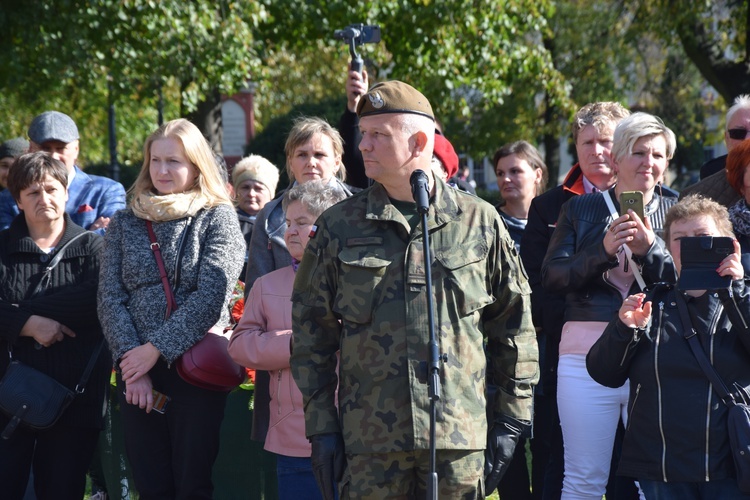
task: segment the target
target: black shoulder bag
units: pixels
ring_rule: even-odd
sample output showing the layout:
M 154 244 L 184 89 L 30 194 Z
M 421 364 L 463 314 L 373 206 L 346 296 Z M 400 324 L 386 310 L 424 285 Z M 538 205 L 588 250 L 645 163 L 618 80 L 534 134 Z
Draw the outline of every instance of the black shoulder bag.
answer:
M 724 404 L 728 407 L 727 424 L 730 446 L 735 467 L 737 484 L 742 493 L 750 493 L 750 394 L 746 389 L 735 382 L 733 385 L 736 390 L 735 394 L 731 393 L 719 375 L 714 369 L 699 342 L 696 331 L 693 327 L 684 298 L 681 294 L 677 293 L 677 303 L 686 338 L 691 349 L 700 366 Z M 738 311 L 728 311 L 730 318 L 740 322 L 736 327 L 748 328 Z
M 20 423 L 33 430 L 44 430 L 53 426 L 76 397 L 85 391 L 85 387 L 104 343 L 104 338 L 97 345 L 74 391 L 61 384 L 53 378 L 13 358 L 12 351 L 9 343 L 8 351 L 11 362 L 0 383 L 0 409 L 11 418 L 0 436 L 4 439 L 9 439 Z M 46 268 L 39 283 L 32 294 L 32 297 L 44 290 L 49 282 L 51 272 L 60 261 L 66 248 L 74 241 L 85 233 L 80 233 L 67 242 L 56 254 Z

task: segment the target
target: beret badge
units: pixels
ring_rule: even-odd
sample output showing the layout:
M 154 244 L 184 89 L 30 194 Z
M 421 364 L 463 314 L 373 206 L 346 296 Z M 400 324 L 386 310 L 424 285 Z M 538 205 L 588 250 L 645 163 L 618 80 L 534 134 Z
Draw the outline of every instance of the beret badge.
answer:
M 378 109 L 382 108 L 385 104 L 385 103 L 381 96 L 379 92 L 374 92 L 367 95 L 371 103 L 374 108 Z

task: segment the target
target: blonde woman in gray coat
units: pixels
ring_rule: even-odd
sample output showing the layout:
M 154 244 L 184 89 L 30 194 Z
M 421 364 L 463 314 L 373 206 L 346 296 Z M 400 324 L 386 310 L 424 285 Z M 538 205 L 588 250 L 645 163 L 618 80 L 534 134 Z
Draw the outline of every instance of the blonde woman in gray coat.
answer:
M 124 426 L 126 450 L 140 499 L 163 498 L 211 499 L 214 492 L 210 474 L 219 449 L 219 434 L 227 393 L 203 389 L 185 382 L 174 369 L 177 359 L 204 336 L 209 329 L 221 330 L 229 324 L 228 300 L 244 261 L 244 241 L 231 200 L 217 169 L 211 149 L 197 128 L 186 120 L 180 119 L 166 123 L 150 136 L 144 145 L 144 163 L 130 194 L 129 207 L 116 214 L 108 228 L 101 270 L 98 308 L 100 320 L 118 371 L 118 391 Z M 151 221 L 178 308 L 166 319 L 166 297 L 149 238 L 146 221 Z M 172 398 L 163 414 L 153 411 L 153 389 Z

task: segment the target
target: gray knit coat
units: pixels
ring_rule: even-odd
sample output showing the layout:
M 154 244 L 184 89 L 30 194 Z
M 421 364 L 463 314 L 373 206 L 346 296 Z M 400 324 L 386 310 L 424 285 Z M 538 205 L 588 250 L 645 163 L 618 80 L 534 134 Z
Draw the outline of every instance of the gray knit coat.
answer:
M 179 283 L 175 284 L 175 265 L 180 238 L 188 222 L 187 218 L 164 222 L 154 222 L 153 226 L 177 304 L 177 309 L 165 320 L 166 298 L 156 261 L 151 249 L 145 221 L 135 216 L 130 209 L 119 211 L 112 220 L 106 233 L 99 280 L 98 309 L 99 318 L 114 360 L 118 360 L 128 351 L 150 341 L 159 351 L 167 363 L 172 363 L 205 335 L 206 331 L 213 326 L 224 327 L 230 324 L 228 301 L 244 262 L 245 244 L 234 208 L 228 205 L 220 205 L 213 208 L 202 210 L 194 217 L 186 239 L 179 276 Z

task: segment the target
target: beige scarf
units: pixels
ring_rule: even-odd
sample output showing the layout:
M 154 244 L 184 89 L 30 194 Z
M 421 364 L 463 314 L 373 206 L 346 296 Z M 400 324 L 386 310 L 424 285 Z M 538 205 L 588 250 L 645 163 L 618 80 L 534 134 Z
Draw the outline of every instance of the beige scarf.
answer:
M 208 202 L 207 198 L 198 190 L 194 190 L 188 192 L 164 195 L 158 195 L 151 193 L 142 193 L 132 201 L 131 208 L 137 217 L 155 222 L 161 222 L 179 219 L 190 216 L 194 216 L 200 210 L 207 206 Z

